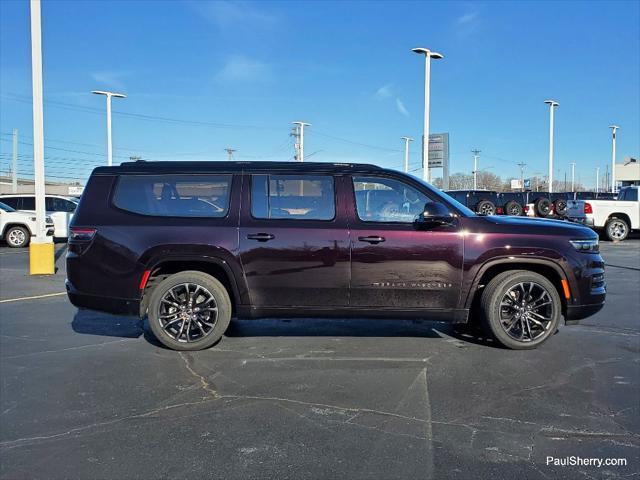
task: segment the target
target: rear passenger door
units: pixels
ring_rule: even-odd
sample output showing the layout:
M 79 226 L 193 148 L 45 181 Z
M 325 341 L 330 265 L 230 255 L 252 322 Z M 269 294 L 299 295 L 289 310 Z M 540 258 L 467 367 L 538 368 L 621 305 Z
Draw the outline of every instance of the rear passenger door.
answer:
M 240 233 L 240 254 L 252 306 L 257 308 L 294 307 L 324 308 L 348 305 L 350 272 L 349 240 L 346 222 L 337 202 L 338 186 L 342 179 L 329 174 L 254 173 L 245 175 L 243 182 L 243 194 Z

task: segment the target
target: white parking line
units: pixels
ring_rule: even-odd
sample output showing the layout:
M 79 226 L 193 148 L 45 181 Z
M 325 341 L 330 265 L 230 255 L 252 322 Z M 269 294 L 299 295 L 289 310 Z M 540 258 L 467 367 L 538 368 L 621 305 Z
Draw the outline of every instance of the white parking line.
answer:
M 0 300 L 0 303 L 5 303 L 21 301 L 25 300 L 29 300 L 45 298 L 65 295 L 68 293 L 66 292 L 60 292 L 58 293 L 46 294 L 34 296 L 24 297 Z
M 19 251 L 14 251 L 4 252 L 0 252 L 0 255 L 9 255 L 22 254 L 29 253 L 29 250 L 21 250 Z

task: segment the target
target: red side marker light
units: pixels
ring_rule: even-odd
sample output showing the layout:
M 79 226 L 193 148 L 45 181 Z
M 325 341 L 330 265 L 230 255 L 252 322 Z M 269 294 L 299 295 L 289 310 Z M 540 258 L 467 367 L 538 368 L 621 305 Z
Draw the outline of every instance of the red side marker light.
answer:
M 140 290 L 144 290 L 145 288 L 151 272 L 151 270 L 145 270 L 141 279 L 139 287 Z

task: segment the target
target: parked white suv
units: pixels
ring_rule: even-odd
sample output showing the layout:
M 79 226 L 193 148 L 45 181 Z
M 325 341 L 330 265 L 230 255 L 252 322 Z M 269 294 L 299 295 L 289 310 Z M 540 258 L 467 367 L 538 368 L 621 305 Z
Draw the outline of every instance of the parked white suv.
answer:
M 4 239 L 9 247 L 18 248 L 27 246 L 30 242 L 31 235 L 34 235 L 36 228 L 36 220 L 34 215 L 24 212 L 17 211 L 8 205 L 0 202 L 0 240 Z M 48 214 L 45 219 L 46 225 L 46 235 L 50 236 L 54 234 L 54 222 Z
M 78 203 L 77 199 L 60 195 L 48 195 L 45 196 L 45 210 L 52 218 L 55 226 L 54 237 L 59 238 L 68 238 L 68 226 Z M 5 194 L 0 196 L 0 201 L 19 211 L 24 211 L 35 214 L 35 198 L 34 194 Z
M 567 205 L 567 216 L 569 220 L 580 222 L 595 229 L 602 229 L 609 240 L 620 241 L 626 239 L 630 232 L 640 228 L 640 214 L 639 187 L 623 187 L 619 193 L 616 200 L 568 200 Z

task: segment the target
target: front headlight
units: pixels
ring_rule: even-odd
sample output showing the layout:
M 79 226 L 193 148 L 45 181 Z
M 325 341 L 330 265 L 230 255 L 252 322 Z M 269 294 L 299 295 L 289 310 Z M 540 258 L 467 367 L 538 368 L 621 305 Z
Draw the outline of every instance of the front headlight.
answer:
M 599 253 L 599 242 L 598 237 L 594 239 L 580 240 L 570 240 L 570 242 L 575 249 L 581 252 L 588 253 Z

